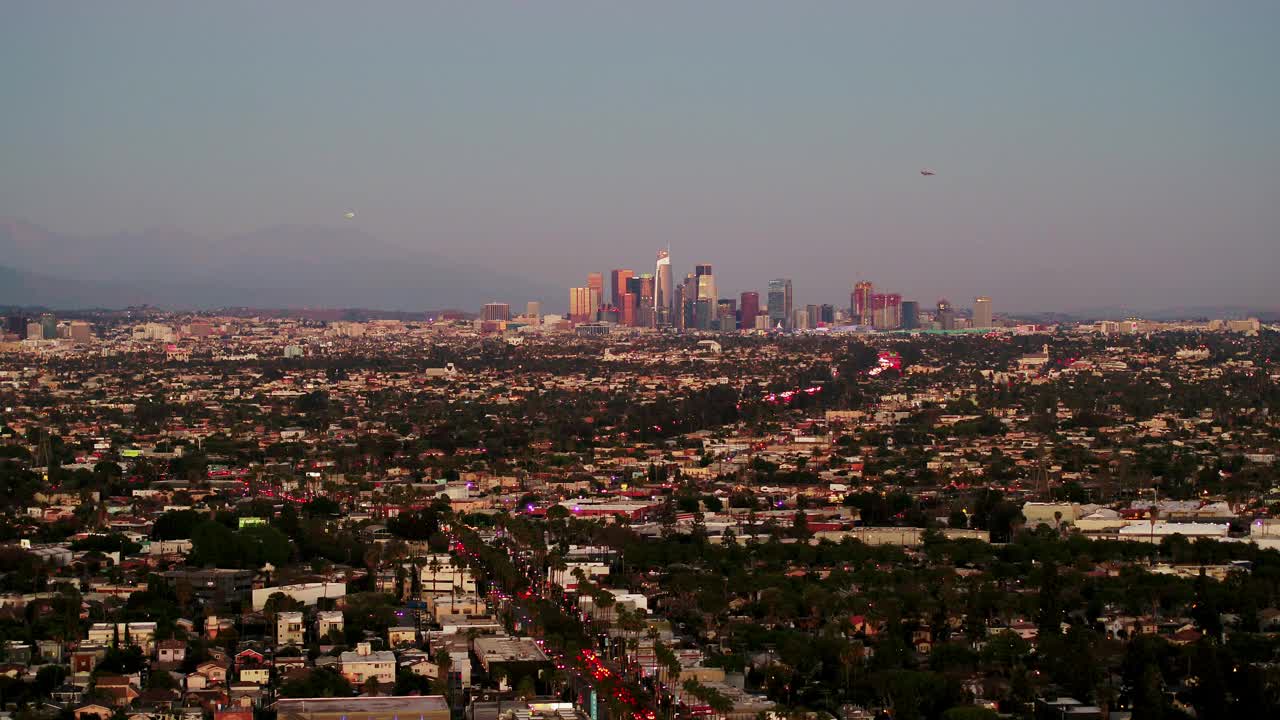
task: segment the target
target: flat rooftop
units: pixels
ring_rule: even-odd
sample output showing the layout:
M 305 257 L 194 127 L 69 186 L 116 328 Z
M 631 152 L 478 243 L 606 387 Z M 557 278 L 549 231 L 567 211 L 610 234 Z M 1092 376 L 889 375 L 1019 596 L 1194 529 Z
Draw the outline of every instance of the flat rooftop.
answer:
M 438 695 L 421 696 L 369 697 L 297 698 L 280 699 L 275 704 L 275 708 L 280 717 L 285 717 L 289 714 L 328 713 L 347 711 L 354 713 L 391 713 L 407 715 L 448 712 L 449 708 L 443 697 Z

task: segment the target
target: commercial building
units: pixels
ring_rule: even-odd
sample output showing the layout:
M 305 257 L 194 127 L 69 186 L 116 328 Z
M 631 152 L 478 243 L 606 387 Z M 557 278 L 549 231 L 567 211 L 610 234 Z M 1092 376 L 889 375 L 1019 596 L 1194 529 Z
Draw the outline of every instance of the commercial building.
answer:
M 902 310 L 901 327 L 905 330 L 912 330 L 920 328 L 919 313 L 919 305 L 917 301 L 903 301 L 901 306 Z
M 792 283 L 790 279 L 776 279 L 769 282 L 767 302 L 767 309 L 771 328 L 781 325 L 787 329 L 791 320 L 793 299 Z
M 594 312 L 591 306 L 591 289 L 587 287 L 570 288 L 569 307 L 569 321 L 576 323 L 590 322 L 593 318 Z
M 532 637 L 479 637 L 475 639 L 473 646 L 474 653 L 485 671 L 492 674 L 495 668 L 504 668 L 513 682 L 523 676 L 537 678 L 540 671 L 551 667 L 550 660 Z
M 673 293 L 673 282 L 670 263 L 669 250 L 659 250 L 655 269 L 654 308 L 655 322 L 657 327 L 670 327 L 673 323 L 673 304 L 675 300 Z
M 973 327 L 978 328 L 987 328 L 993 326 L 992 309 L 991 299 L 989 297 L 979 296 L 974 299 L 973 312 Z
M 935 321 L 940 329 L 945 330 L 953 330 L 957 328 L 955 312 L 949 301 L 943 299 L 938 301 L 936 308 Z
M 740 294 L 740 310 L 739 327 L 746 329 L 755 329 L 755 319 L 760 313 L 760 298 L 758 292 L 748 291 Z
M 165 571 L 161 576 L 174 587 L 184 583 L 191 589 L 194 597 L 206 602 L 238 602 L 248 599 L 253 588 L 254 571 L 219 568 L 201 569 L 191 568 Z
M 588 273 L 587 284 L 590 295 L 590 306 L 593 313 L 604 303 L 604 278 L 602 273 L 596 272 Z
M 615 269 L 611 271 L 611 304 L 617 307 L 622 308 L 624 300 L 623 295 L 629 292 L 628 285 L 629 280 L 635 275 L 634 271 L 629 269 Z
M 484 321 L 506 321 L 510 320 L 510 305 L 506 303 L 488 303 L 483 306 L 481 319 Z
M 873 284 L 868 281 L 860 281 L 855 284 L 851 299 L 851 315 L 858 325 L 872 325 L 872 306 Z
M 279 594 L 284 595 L 307 606 L 315 606 L 320 599 L 328 598 L 333 599 L 344 597 L 347 593 L 346 583 L 340 582 L 313 582 L 252 589 L 252 606 L 255 611 L 262 610 L 272 595 Z
M 450 710 L 442 695 L 423 696 L 374 696 L 315 698 L 290 698 L 278 700 L 274 706 L 279 720 L 450 720 Z

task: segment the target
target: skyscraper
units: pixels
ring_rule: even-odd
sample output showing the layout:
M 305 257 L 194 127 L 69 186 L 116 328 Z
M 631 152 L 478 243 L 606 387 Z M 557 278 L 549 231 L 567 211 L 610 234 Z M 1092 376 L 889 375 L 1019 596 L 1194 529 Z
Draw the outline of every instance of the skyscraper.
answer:
M 569 320 L 576 323 L 588 322 L 593 312 L 591 309 L 591 289 L 587 287 L 570 288 L 569 309 Z
M 695 281 L 696 299 L 706 299 L 716 303 L 718 297 L 712 267 L 710 264 L 696 264 L 694 275 Z
M 919 318 L 919 305 L 917 301 L 903 301 L 901 305 L 902 313 L 901 327 L 906 330 L 910 330 L 919 329 L 920 325 Z
M 69 329 L 69 335 L 70 339 L 77 343 L 87 343 L 91 341 L 92 337 L 90 323 L 78 320 L 70 322 Z
M 540 301 L 527 301 L 525 315 L 530 318 L 537 320 L 540 320 L 542 315 L 542 306 Z
M 718 300 L 716 314 L 717 329 L 724 331 L 729 331 L 736 330 L 738 326 L 737 321 L 737 300 L 730 298 L 723 298 Z
M 894 329 L 900 326 L 901 320 L 901 296 L 897 294 L 881 293 L 876 293 L 871 296 L 871 324 L 878 329 Z
M 615 269 L 611 271 L 611 303 L 621 309 L 623 295 L 628 292 L 627 281 L 636 274 L 631 269 Z
M 833 305 L 829 304 L 823 304 L 820 309 L 820 322 L 828 326 L 834 325 L 835 320 L 835 309 Z
M 637 324 L 636 315 L 636 305 L 637 295 L 627 292 L 622 295 L 620 306 L 618 306 L 619 312 L 620 324 L 627 326 L 634 326 Z
M 873 325 L 873 310 L 872 306 L 873 284 L 868 281 L 860 281 L 855 284 L 852 296 L 851 315 L 854 319 L 856 324 L 863 325 Z
M 739 327 L 745 329 L 750 330 L 755 328 L 755 319 L 760 313 L 760 300 L 758 292 L 748 291 L 740 294 L 740 316 Z
M 694 312 L 692 329 L 703 330 L 708 330 L 712 329 L 712 322 L 716 307 L 715 301 L 700 298 L 692 301 Z
M 771 328 L 782 325 L 784 329 L 789 329 L 792 318 L 792 284 L 790 279 L 780 279 L 771 280 L 769 285 L 767 305 Z
M 673 285 L 670 262 L 669 250 L 659 250 L 657 256 L 657 261 L 655 271 L 654 302 L 654 316 L 656 327 L 670 327 L 673 323 L 673 305 L 676 300 L 673 295 Z
M 993 326 L 991 298 L 984 296 L 979 296 L 974 299 L 973 312 L 973 327 L 978 328 L 987 328 Z
M 482 309 L 482 321 L 506 321 L 510 319 L 510 306 L 506 303 L 486 303 Z
M 936 321 L 941 329 L 946 330 L 952 330 L 956 329 L 956 322 L 955 313 L 949 301 L 943 299 L 938 301 L 936 308 Z
M 654 327 L 656 321 L 654 309 L 655 300 L 654 293 L 655 284 L 653 274 L 643 274 L 636 278 L 632 278 L 628 285 L 635 284 L 637 289 L 633 292 L 637 297 L 636 325 L 642 327 Z
M 594 272 L 588 274 L 588 278 L 587 285 L 591 293 L 590 306 L 593 313 L 603 304 L 605 296 L 603 290 L 604 281 L 602 273 Z

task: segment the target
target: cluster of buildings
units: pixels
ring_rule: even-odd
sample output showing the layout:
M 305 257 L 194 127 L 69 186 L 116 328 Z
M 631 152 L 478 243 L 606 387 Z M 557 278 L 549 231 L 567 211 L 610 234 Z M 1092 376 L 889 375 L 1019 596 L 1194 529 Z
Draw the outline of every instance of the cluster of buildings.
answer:
M 947 300 L 940 300 L 933 315 L 922 314 L 916 301 L 904 301 L 899 293 L 876 293 L 871 282 L 856 282 L 847 307 L 824 304 L 796 305 L 791 279 L 781 278 L 770 281 L 764 298 L 758 291 L 743 291 L 738 298 L 722 298 L 711 264 L 699 264 L 678 283 L 674 279 L 669 250 L 661 250 L 653 274 L 638 274 L 632 269 L 616 269 L 610 272 L 610 293 L 606 295 L 604 273 L 590 272 L 585 286 L 569 288 L 569 321 L 576 324 L 603 323 L 627 327 L 705 331 L 802 330 L 855 326 L 867 329 L 892 330 L 987 328 L 994 326 L 990 297 L 976 297 L 970 318 L 958 315 Z

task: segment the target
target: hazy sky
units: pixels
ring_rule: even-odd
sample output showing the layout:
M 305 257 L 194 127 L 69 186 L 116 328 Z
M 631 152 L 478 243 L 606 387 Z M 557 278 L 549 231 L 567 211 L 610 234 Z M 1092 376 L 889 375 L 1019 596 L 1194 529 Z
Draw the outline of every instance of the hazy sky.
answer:
M 714 1 L 564 2 L 63 2 L 0 0 L 0 210 L 63 232 L 94 233 L 172 225 L 203 234 L 230 234 L 276 224 L 338 224 L 349 207 L 359 227 L 388 240 L 566 286 L 616 266 L 651 271 L 655 249 L 669 243 L 680 275 L 697 262 L 713 263 L 722 292 L 764 288 L 771 277 L 792 276 L 798 302 L 847 302 L 850 283 L 863 278 L 929 304 L 944 295 L 963 307 L 974 294 L 991 294 L 998 309 L 1070 309 L 1112 303 L 1146 306 L 1243 303 L 1279 308 L 1273 279 L 1280 267 L 1280 2 L 1140 0 L 984 2 Z

